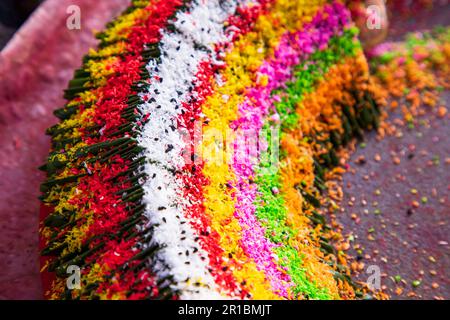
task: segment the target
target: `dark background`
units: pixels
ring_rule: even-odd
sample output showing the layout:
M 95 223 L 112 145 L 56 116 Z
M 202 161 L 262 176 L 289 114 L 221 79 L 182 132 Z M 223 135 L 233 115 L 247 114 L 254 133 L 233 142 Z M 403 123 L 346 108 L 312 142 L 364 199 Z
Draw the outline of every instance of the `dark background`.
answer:
M 0 0 L 0 49 L 4 47 L 14 33 L 23 23 L 33 11 L 43 0 Z

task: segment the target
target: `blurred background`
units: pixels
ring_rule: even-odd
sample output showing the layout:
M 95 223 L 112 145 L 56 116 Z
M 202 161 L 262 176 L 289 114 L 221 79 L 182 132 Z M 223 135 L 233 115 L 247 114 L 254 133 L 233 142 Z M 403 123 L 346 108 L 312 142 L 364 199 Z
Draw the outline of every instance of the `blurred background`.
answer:
M 0 3 L 0 49 L 3 48 L 16 31 L 43 0 L 2 0 Z

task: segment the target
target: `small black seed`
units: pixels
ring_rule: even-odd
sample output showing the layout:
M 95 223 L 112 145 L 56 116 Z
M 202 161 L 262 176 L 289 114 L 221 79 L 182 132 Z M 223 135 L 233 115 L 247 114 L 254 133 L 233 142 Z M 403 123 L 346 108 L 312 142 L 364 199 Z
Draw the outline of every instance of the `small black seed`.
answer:
M 174 149 L 173 145 L 169 144 L 167 147 L 165 152 L 167 153 Z

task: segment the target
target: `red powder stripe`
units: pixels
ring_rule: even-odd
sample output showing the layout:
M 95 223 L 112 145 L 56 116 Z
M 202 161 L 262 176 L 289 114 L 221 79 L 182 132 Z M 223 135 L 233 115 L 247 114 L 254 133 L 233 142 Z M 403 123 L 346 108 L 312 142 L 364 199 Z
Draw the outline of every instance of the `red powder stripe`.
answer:
M 79 179 L 78 189 L 82 192 L 71 202 L 83 211 L 89 206 L 89 211 L 94 212 L 95 220 L 85 235 L 85 240 L 97 235 L 101 236 L 90 244 L 90 248 L 103 242 L 104 246 L 95 253 L 87 262 L 94 261 L 113 270 L 127 261 L 139 252 L 133 249 L 137 243 L 137 237 L 127 241 L 112 240 L 102 234 L 115 234 L 120 228 L 120 223 L 132 215 L 115 192 L 131 187 L 130 183 L 123 183 L 125 177 L 120 179 L 114 185 L 110 180 L 119 174 L 127 171 L 130 161 L 123 159 L 119 156 L 114 156 L 109 164 L 102 165 L 98 163 L 88 166 L 92 174 Z M 115 73 L 109 77 L 105 86 L 98 89 L 100 98 L 93 110 L 93 122 L 103 128 L 101 137 L 89 137 L 86 132 L 82 132 L 82 140 L 89 145 L 108 140 L 108 136 L 116 131 L 118 126 L 127 122 L 120 116 L 127 106 L 128 95 L 137 93 L 132 91 L 131 85 L 140 79 L 140 67 L 144 64 L 141 55 L 145 44 L 157 43 L 161 37 L 160 31 L 167 23 L 169 18 L 183 2 L 179 0 L 169 1 L 162 0 L 146 8 L 151 13 L 145 21 L 137 21 L 128 39 L 127 54 L 121 61 L 114 66 Z M 126 292 L 133 288 L 133 294 L 127 298 L 135 299 L 148 297 L 143 289 L 156 286 L 153 279 L 146 271 L 141 271 L 136 274 L 126 274 L 110 287 L 108 282 L 99 287 L 99 292 L 107 292 L 111 294 L 118 292 Z M 150 296 L 154 296 L 158 293 L 156 287 Z M 82 274 L 90 273 L 87 268 Z M 122 250 L 119 255 L 118 250 Z
M 238 284 L 231 269 L 226 266 L 234 257 L 228 257 L 228 263 L 224 262 L 224 251 L 220 245 L 220 236 L 216 231 L 212 230 L 210 218 L 205 213 L 203 187 L 209 183 L 203 173 L 204 162 L 194 161 L 189 156 L 194 154 L 194 142 L 198 140 L 202 132 L 196 132 L 195 123 L 201 120 L 202 106 L 206 99 L 213 94 L 214 75 L 221 69 L 209 60 L 199 63 L 195 86 L 189 103 L 183 103 L 184 111 L 180 116 L 178 126 L 189 132 L 190 140 L 190 145 L 186 147 L 185 154 L 189 157 L 186 161 L 186 165 L 182 169 L 182 173 L 177 175 L 185 187 L 182 192 L 183 197 L 189 200 L 190 205 L 185 208 L 186 213 L 191 225 L 199 236 L 199 242 L 203 249 L 207 252 L 211 269 L 211 273 L 217 285 L 226 291 L 243 299 L 248 296 L 248 291 L 244 289 L 244 284 Z M 257 18 L 267 12 L 268 7 L 274 0 L 262 0 L 260 6 L 238 8 L 237 13 L 228 19 L 228 24 L 234 32 L 232 41 L 218 45 L 216 51 L 223 51 L 241 35 L 251 31 Z

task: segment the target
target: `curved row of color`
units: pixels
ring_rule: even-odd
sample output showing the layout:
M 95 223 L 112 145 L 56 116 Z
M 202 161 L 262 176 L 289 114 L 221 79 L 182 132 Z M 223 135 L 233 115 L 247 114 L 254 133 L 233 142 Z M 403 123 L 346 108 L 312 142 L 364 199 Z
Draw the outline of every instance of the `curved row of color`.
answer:
M 49 176 L 42 189 L 46 215 L 42 222 L 43 272 L 48 298 L 157 299 L 331 299 L 354 298 L 360 291 L 350 279 L 344 258 L 337 256 L 328 240 L 333 233 L 320 211 L 322 194 L 339 161 L 337 151 L 351 139 L 377 126 L 379 114 L 377 98 L 349 11 L 338 1 L 314 0 L 190 0 L 134 0 L 129 8 L 97 36 L 101 42 L 98 50 L 89 52 L 66 91 L 68 104 L 54 113 L 62 121 L 47 131 L 52 137 L 52 150 L 44 169 Z M 66 285 L 66 270 L 71 264 L 81 267 L 81 288 L 69 289 Z

